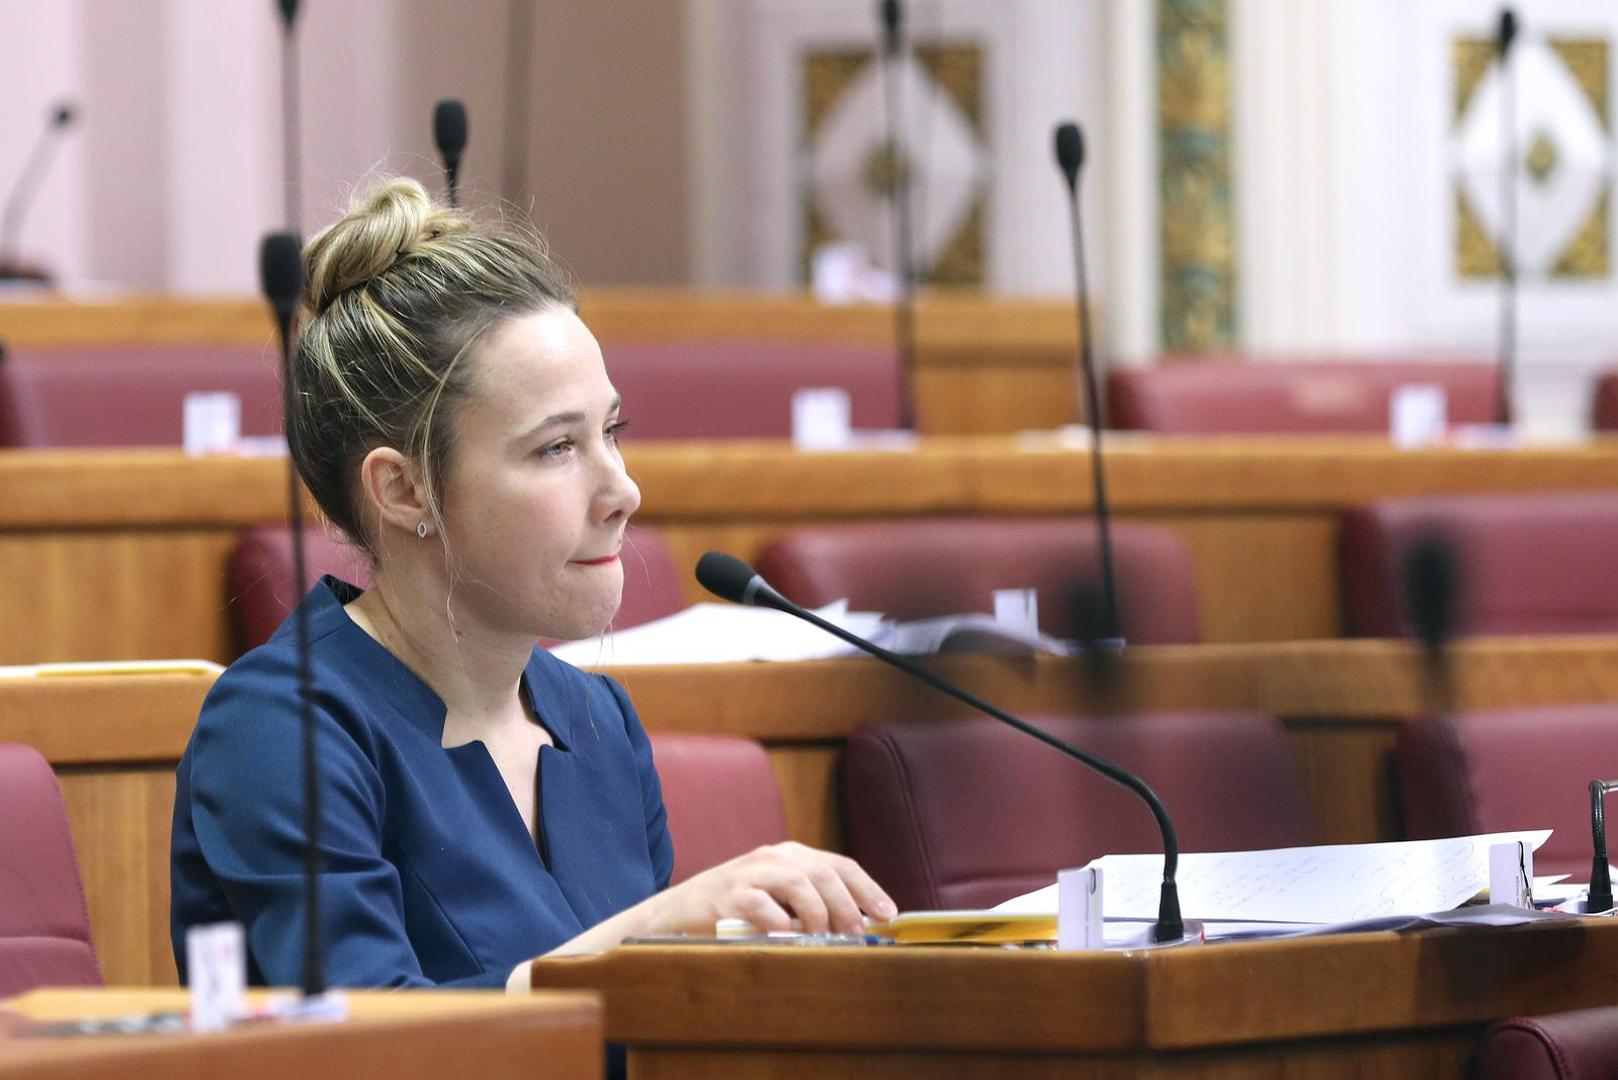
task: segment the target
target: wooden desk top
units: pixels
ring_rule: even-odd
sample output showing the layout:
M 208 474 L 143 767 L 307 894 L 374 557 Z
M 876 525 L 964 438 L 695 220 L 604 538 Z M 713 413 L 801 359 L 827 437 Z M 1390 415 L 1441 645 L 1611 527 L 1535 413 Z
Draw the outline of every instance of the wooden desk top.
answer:
M 779 441 L 640 443 L 626 446 L 625 458 L 644 495 L 640 522 L 782 521 L 932 514 L 1029 514 L 1086 512 L 1091 508 L 1088 454 L 1047 437 L 957 436 L 926 438 L 914 450 L 802 453 Z M 1573 446 L 1492 450 L 1397 450 L 1382 439 L 1353 437 L 1181 438 L 1118 435 L 1108 444 L 1108 490 L 1121 514 L 1338 512 L 1380 497 L 1414 494 L 1556 490 L 1609 490 L 1618 485 L 1618 438 L 1601 438 Z M 0 529 L 243 525 L 284 520 L 285 461 L 278 458 L 188 458 L 177 450 L 0 451 Z
M 1123 709 L 1254 709 L 1305 722 L 1313 718 L 1394 723 L 1427 710 L 1419 650 L 1409 643 L 1376 639 L 1133 648 L 1122 663 Z M 739 734 L 766 741 L 836 740 L 871 720 L 954 715 L 962 708 L 872 659 L 847 658 L 821 661 L 596 668 L 621 680 L 651 730 Z M 80 676 L 0 680 L 0 739 L 33 745 L 56 766 L 178 760 L 213 677 L 200 675 Z M 1460 709 L 1618 701 L 1618 637 L 1551 637 L 1483 639 L 1457 644 L 1451 655 L 1455 703 Z M 955 656 L 924 661 L 939 672 L 1015 711 L 1081 711 L 1091 708 L 1082 662 L 1053 656 L 1013 659 L 985 656 Z
M 1498 930 L 1437 930 L 1408 934 L 1379 933 L 1272 942 L 1228 943 L 1136 953 L 1064 953 L 997 949 L 662 947 L 626 946 L 600 957 L 537 961 L 532 968 L 535 988 L 590 988 L 604 994 L 607 1038 L 635 1045 L 742 1048 L 776 1045 L 902 1049 L 1117 1052 L 1187 1050 L 1482 1023 L 1502 1017 L 1612 1004 L 1618 979 L 1618 926 L 1606 919 Z
M 385 1074 L 392 1080 L 436 1080 L 446 1075 L 530 1077 L 542 1066 L 543 1075 L 594 1080 L 601 1076 L 602 1031 L 600 999 L 588 993 L 561 993 L 522 998 L 494 992 L 347 991 L 351 1017 L 345 1022 L 248 1026 L 223 1033 L 78 1037 L 25 1037 L 15 1033 L 23 1023 L 107 1018 L 187 1008 L 186 992 L 178 990 L 39 990 L 0 1003 L 0 1077 L 78 1077 L 148 1075 L 171 1077 L 329 1077 L 348 1080 L 355 1076 Z M 252 991 L 250 997 L 263 1002 L 268 992 Z

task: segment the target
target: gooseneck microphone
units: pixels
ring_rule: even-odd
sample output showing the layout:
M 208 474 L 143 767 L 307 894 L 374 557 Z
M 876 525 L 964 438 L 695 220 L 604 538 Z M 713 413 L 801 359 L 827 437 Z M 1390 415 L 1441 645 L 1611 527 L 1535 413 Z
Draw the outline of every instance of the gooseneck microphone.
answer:
M 433 137 L 442 162 L 445 178 L 448 201 L 452 207 L 458 207 L 458 176 L 462 157 L 468 142 L 469 127 L 467 114 L 464 104 L 458 100 L 446 99 L 438 102 L 433 113 Z
M 281 69 L 283 147 L 283 178 L 286 227 L 295 235 L 301 232 L 299 206 L 300 202 L 301 170 L 298 69 L 296 47 L 296 23 L 300 0 L 274 0 L 282 22 L 280 57 Z
M 41 189 L 51 161 L 64 133 L 76 121 L 77 109 L 71 102 L 63 101 L 53 107 L 45 125 L 38 135 L 0 216 L 0 280 L 32 278 L 48 280 L 45 274 L 24 272 L 21 267 L 19 247 L 21 228 L 26 212 Z
M 921 681 L 931 687 L 1067 755 L 1137 794 L 1148 805 L 1159 827 L 1164 848 L 1164 870 L 1158 918 L 1153 930 L 1153 940 L 1160 942 L 1177 941 L 1185 935 L 1175 879 L 1179 852 L 1176 832 L 1162 801 L 1143 780 L 1120 766 L 1071 745 L 957 687 L 916 664 L 823 619 L 786 599 L 748 565 L 732 555 L 710 551 L 698 559 L 695 577 L 704 588 L 724 600 L 748 606 L 773 608 L 805 621 Z
M 306 918 L 304 950 L 300 987 L 305 998 L 315 998 L 326 990 L 325 964 L 320 929 L 320 799 L 308 619 L 301 601 L 293 613 L 299 706 L 302 738 L 301 751 L 305 841 L 303 867 Z M 301 290 L 301 257 L 299 240 L 293 232 L 285 231 L 265 235 L 259 252 L 262 290 L 272 309 L 278 327 L 285 417 L 289 444 L 297 438 L 291 420 L 298 391 L 292 344 L 292 320 Z M 294 594 L 300 601 L 308 587 L 301 490 L 293 457 L 287 456 L 288 521 L 292 534 Z
M 1607 794 L 1618 788 L 1618 780 L 1592 780 L 1590 784 L 1592 833 L 1594 852 L 1591 880 L 1586 903 L 1586 913 L 1595 913 L 1608 911 L 1614 906 L 1604 819 L 1604 801 Z
M 1501 281 L 1499 343 L 1499 393 L 1496 419 L 1500 425 L 1510 425 L 1514 419 L 1514 386 L 1517 356 L 1516 312 L 1518 295 L 1517 239 L 1517 200 L 1516 89 L 1515 66 L 1509 58 L 1519 30 L 1515 12 L 1507 6 L 1500 13 L 1496 37 L 1501 89 L 1500 119 L 1501 127 L 1501 207 L 1499 254 L 1501 266 Z
M 905 134 L 902 86 L 902 9 L 900 0 L 879 0 L 878 10 L 881 32 L 882 72 L 889 147 L 893 156 L 890 197 L 895 267 L 900 288 L 894 307 L 895 341 L 899 362 L 899 427 L 906 429 L 915 429 L 915 305 L 916 273 L 911 214 L 911 181 Z
M 1054 141 L 1055 156 L 1067 188 L 1076 274 L 1076 305 L 1079 348 L 1077 378 L 1083 397 L 1082 403 L 1091 436 L 1091 469 L 1096 525 L 1101 563 L 1102 602 L 1100 616 L 1100 638 L 1109 646 L 1123 644 L 1117 602 L 1116 580 L 1111 538 L 1110 503 L 1106 488 L 1102 440 L 1103 434 L 1100 395 L 1090 332 L 1090 312 L 1079 197 L 1079 181 L 1085 157 L 1084 137 L 1077 123 L 1064 122 L 1055 128 Z
M 1453 707 L 1453 693 L 1448 660 L 1448 646 L 1455 634 L 1460 584 L 1452 547 L 1444 537 L 1434 531 L 1418 536 L 1405 552 L 1401 569 L 1405 606 L 1410 625 L 1422 647 L 1428 706 L 1440 712 L 1450 712 Z

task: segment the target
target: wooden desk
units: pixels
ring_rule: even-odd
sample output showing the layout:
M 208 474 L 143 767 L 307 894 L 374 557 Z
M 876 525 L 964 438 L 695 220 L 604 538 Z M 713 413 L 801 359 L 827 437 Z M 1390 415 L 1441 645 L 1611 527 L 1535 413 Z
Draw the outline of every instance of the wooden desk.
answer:
M 0 740 L 33 744 L 53 764 L 61 784 L 85 884 L 94 940 L 109 982 L 171 986 L 176 979 L 168 935 L 169 841 L 174 792 L 173 773 L 211 679 L 205 675 L 0 681 Z M 1136 649 L 1126 662 L 1127 709 L 1253 708 L 1282 717 L 1291 735 L 1324 842 L 1366 842 L 1400 837 L 1388 756 L 1401 720 L 1425 711 L 1414 650 L 1400 642 L 1322 642 Z M 775 665 L 751 664 L 617 670 L 650 730 L 736 734 L 764 741 L 783 791 L 791 834 L 802 842 L 839 849 L 843 835 L 837 780 L 842 742 L 858 725 L 873 720 L 960 715 L 953 703 L 875 662 L 861 659 Z M 1456 703 L 1462 708 L 1618 701 L 1618 638 L 1499 640 L 1462 645 L 1454 657 Z M 1079 712 L 1087 708 L 1082 671 L 1070 661 L 1047 657 L 1030 663 L 964 656 L 938 664 L 948 676 L 1015 712 Z
M 386 1075 L 390 1080 L 441 1080 L 446 1076 L 599 1079 L 603 1052 L 600 1001 L 583 993 L 549 993 L 526 999 L 490 992 L 347 992 L 352 1017 L 344 1022 L 251 1027 L 217 1034 L 150 1035 L 83 1037 L 22 1037 L 15 1032 L 19 1024 L 121 1016 L 186 1008 L 184 992 L 143 990 L 47 990 L 0 1002 L 0 1076 L 3 1080 L 145 1076 L 205 1080 L 219 1077 L 316 1080 Z
M 915 398 L 923 431 L 939 434 L 993 433 L 1062 425 L 1078 419 L 1074 375 L 1077 333 L 1072 301 L 990 297 L 976 291 L 927 290 L 917 299 Z M 895 340 L 892 309 L 885 305 L 823 305 L 802 293 L 701 292 L 609 288 L 586 290 L 581 296 L 581 314 L 602 342 L 610 371 L 615 343 L 631 341 L 816 341 L 884 346 Z M 16 347 L 222 343 L 259 347 L 274 339 L 265 302 L 254 298 L 228 299 L 129 297 L 109 301 L 0 303 L 0 342 Z
M 966 1077 L 1209 1078 L 1463 1077 L 1477 1036 L 1488 1022 L 1508 1016 L 1612 1004 L 1618 987 L 1618 925 L 1604 921 L 1484 932 L 1440 930 L 1409 935 L 1373 934 L 1281 942 L 1212 945 L 1133 954 L 954 949 L 765 949 L 730 947 L 625 947 L 598 958 L 538 961 L 532 968 L 535 988 L 587 988 L 603 993 L 608 1038 L 628 1044 L 632 1077 L 642 1080 L 700 1077 Z
M 235 654 L 224 573 L 229 553 L 244 528 L 283 520 L 284 462 L 265 459 L 190 459 L 170 451 L 12 452 L 0 452 L 0 561 L 0 664 L 57 660 L 193 656 L 226 662 Z M 1140 439 L 1118 439 L 1107 468 L 1119 517 L 1162 524 L 1186 540 L 1197 572 L 1204 639 L 1217 642 L 1334 638 L 1339 631 L 1337 543 L 1341 513 L 1375 498 L 1417 493 L 1612 489 L 1618 477 L 1618 438 L 1578 447 L 1507 452 L 1397 451 L 1380 441 L 1365 439 Z M 662 531 L 683 566 L 711 547 L 752 558 L 770 537 L 788 525 L 893 516 L 1051 515 L 1089 512 L 1088 455 L 1042 439 L 936 438 L 907 453 L 802 454 L 778 443 L 629 444 L 627 461 L 645 496 L 637 521 Z M 703 598 L 692 580 L 688 598 Z

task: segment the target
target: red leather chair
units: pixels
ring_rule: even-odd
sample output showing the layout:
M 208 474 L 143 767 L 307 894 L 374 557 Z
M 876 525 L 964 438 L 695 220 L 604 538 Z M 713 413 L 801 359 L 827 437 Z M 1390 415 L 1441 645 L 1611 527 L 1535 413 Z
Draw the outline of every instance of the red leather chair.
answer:
M 1491 423 L 1497 415 L 1498 375 L 1494 365 L 1391 359 L 1376 361 L 1319 361 L 1304 359 L 1264 359 L 1221 356 L 1178 359 L 1147 368 L 1112 370 L 1107 379 L 1108 419 L 1113 428 L 1175 434 L 1389 432 L 1391 395 L 1399 385 L 1436 384 L 1445 388 L 1449 423 Z
M 851 852 L 904 910 L 981 908 L 1052 883 L 1059 869 L 1078 866 L 1107 853 L 1160 852 L 1161 839 L 1151 812 L 1134 794 L 1058 752 L 987 718 L 868 725 L 855 733 L 846 745 L 844 768 L 847 831 Z M 1135 771 L 1159 794 L 1174 821 L 1183 852 L 1258 849 L 1312 843 L 1317 832 L 1287 735 L 1277 720 L 1254 712 L 1142 715 L 1103 721 L 1070 717 L 1031 717 L 1032 721 L 1058 737 Z
M 1457 576 L 1456 632 L 1473 635 L 1618 633 L 1618 570 L 1614 569 L 1613 553 L 1618 550 L 1618 493 L 1502 494 L 1400 498 L 1379 501 L 1346 514 L 1340 539 L 1340 571 L 1345 628 L 1351 636 L 1409 637 L 1411 629 L 1404 602 L 1401 567 L 1411 546 L 1424 536 L 1441 535 L 1453 547 Z
M 267 338 L 264 348 L 236 346 L 127 346 L 21 351 L 8 349 L 0 358 L 0 447 L 182 446 L 184 397 L 191 392 L 220 391 L 235 393 L 242 402 L 242 432 L 249 436 L 270 436 L 282 433 L 278 359 Z
M 1618 1075 L 1618 1007 L 1605 1007 L 1534 1017 L 1511 1018 L 1494 1023 L 1485 1033 L 1476 1051 L 1471 1072 L 1472 1080 L 1609 1080 Z
M 25 745 L 0 743 L 0 821 L 5 825 L 0 843 L 0 999 L 41 986 L 96 986 L 102 984 L 102 975 L 92 942 L 88 914 L 71 835 L 58 786 L 48 763 L 40 754 Z
M 1077 598 L 1080 590 L 1099 581 L 1099 551 L 1090 518 L 1049 519 L 927 518 L 854 523 L 786 530 L 766 545 L 755 566 L 787 598 L 814 607 L 847 597 L 855 607 L 906 620 L 974 611 L 991 612 L 993 589 L 1036 587 L 1042 631 L 1058 638 L 1082 637 Z M 1175 534 L 1149 526 L 1115 522 L 1113 535 L 1121 627 L 1128 641 L 1145 644 L 1195 643 L 1199 638 L 1195 577 L 1189 557 Z
M 671 884 L 678 884 L 694 874 L 760 846 L 789 839 L 781 796 L 762 745 L 749 739 L 706 735 L 660 733 L 650 736 L 675 850 L 675 866 Z
M 1588 782 L 1618 776 L 1618 705 L 1567 705 L 1525 709 L 1480 711 L 1418 719 L 1400 728 L 1395 755 L 1406 836 L 1421 839 L 1540 828 L 1554 828 L 1553 836 L 1535 854 L 1535 874 L 1568 874 L 1580 881 L 1589 880 L 1593 856 Z
M 1592 427 L 1597 432 L 1609 432 L 1618 431 L 1618 372 L 1607 372 L 1599 377 L 1594 384 L 1592 415 Z
M 608 341 L 603 344 L 608 373 L 623 398 L 623 415 L 636 439 L 783 438 L 791 435 L 791 397 L 798 388 L 841 387 L 850 393 L 853 426 L 860 428 L 894 428 L 899 423 L 897 358 L 892 348 L 819 342 L 716 341 L 682 342 Z
M 283 526 L 259 526 L 248 531 L 232 552 L 227 573 L 240 650 L 244 652 L 266 642 L 295 606 L 291 531 Z M 612 625 L 622 629 L 674 613 L 685 606 L 678 573 L 669 549 L 652 530 L 631 528 L 621 555 L 625 581 L 622 603 Z M 314 526 L 305 529 L 307 569 L 311 583 L 326 573 L 366 588 L 374 582 L 370 565 L 363 552 Z

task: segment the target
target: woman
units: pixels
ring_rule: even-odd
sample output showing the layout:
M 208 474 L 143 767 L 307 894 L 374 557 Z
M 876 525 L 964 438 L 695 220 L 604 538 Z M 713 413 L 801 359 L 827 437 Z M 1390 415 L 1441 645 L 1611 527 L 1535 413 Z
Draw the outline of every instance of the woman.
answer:
M 598 348 L 553 268 L 532 238 L 488 231 L 435 204 L 414 180 L 392 179 L 308 244 L 298 358 L 299 394 L 287 407 L 294 464 L 328 519 L 373 558 L 376 584 L 366 592 L 327 577 L 302 602 L 310 627 L 322 775 L 322 922 L 331 983 L 352 986 L 445 985 L 526 987 L 529 957 L 606 949 L 630 936 L 710 931 L 719 917 L 742 917 L 766 929 L 859 932 L 863 912 L 888 918 L 894 905 L 851 859 L 790 843 L 763 848 L 668 888 L 673 852 L 648 740 L 621 686 L 570 667 L 534 647 L 535 639 L 590 637 L 605 628 L 620 603 L 623 529 L 640 500 L 616 446 L 624 422 Z M 298 704 L 291 620 L 268 643 L 230 666 L 210 694 L 178 772 L 173 844 L 171 931 L 183 978 L 187 927 L 235 919 L 246 928 L 252 982 L 297 982 L 303 932 Z

